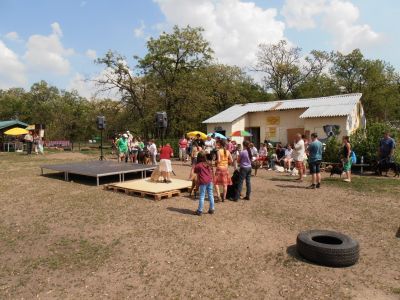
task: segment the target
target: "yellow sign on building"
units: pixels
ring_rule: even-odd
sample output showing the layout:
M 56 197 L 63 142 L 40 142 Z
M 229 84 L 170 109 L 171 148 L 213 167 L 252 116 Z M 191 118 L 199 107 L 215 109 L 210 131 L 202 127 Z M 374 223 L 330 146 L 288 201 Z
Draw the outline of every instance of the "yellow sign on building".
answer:
M 277 136 L 277 128 L 275 127 L 268 127 L 267 130 L 267 137 L 270 138 L 276 138 Z
M 267 125 L 279 125 L 280 123 L 280 117 L 278 116 L 268 116 L 266 122 L 267 120 Z

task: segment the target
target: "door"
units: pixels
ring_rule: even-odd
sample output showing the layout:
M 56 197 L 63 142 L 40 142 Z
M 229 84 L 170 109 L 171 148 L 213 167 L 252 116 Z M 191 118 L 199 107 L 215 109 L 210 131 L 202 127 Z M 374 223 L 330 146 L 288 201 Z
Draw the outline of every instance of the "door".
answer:
M 290 128 L 292 129 L 287 129 L 287 143 L 289 144 L 293 144 L 296 136 L 299 133 L 303 135 L 305 133 L 304 128 Z
M 252 134 L 252 136 L 251 137 L 245 138 L 245 140 L 249 140 L 250 142 L 254 143 L 255 147 L 256 146 L 258 150 L 260 146 L 260 127 L 249 127 L 244 129 Z

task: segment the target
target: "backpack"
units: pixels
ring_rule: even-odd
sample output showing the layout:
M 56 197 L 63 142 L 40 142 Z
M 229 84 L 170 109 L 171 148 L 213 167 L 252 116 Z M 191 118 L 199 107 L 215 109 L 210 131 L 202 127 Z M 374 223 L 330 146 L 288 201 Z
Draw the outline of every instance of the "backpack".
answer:
M 354 151 L 351 151 L 351 155 L 350 156 L 352 160 L 352 164 L 355 164 L 357 161 L 357 157 Z

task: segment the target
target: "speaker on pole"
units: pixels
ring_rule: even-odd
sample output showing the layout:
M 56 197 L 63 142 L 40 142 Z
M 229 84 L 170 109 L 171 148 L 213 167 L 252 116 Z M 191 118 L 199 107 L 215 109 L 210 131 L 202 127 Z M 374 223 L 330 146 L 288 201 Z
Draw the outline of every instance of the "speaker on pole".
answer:
M 102 130 L 104 130 L 106 128 L 106 124 L 105 117 L 103 116 L 97 116 L 96 125 L 97 125 L 97 129 Z
M 155 117 L 156 119 L 156 127 L 159 128 L 167 128 L 168 123 L 167 114 L 166 112 L 157 112 Z

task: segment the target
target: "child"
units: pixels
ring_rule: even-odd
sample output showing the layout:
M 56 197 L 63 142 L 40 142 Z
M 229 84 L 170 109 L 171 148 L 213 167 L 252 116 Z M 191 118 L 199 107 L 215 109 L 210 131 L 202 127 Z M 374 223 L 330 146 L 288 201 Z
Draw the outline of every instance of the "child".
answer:
M 214 211 L 214 205 L 213 186 L 212 167 L 206 163 L 206 157 L 203 152 L 199 152 L 197 158 L 197 163 L 194 169 L 194 173 L 197 174 L 199 188 L 200 194 L 199 205 L 195 215 L 201 216 L 202 214 L 204 204 L 205 194 L 207 190 L 210 205 L 208 213 L 213 215 Z

